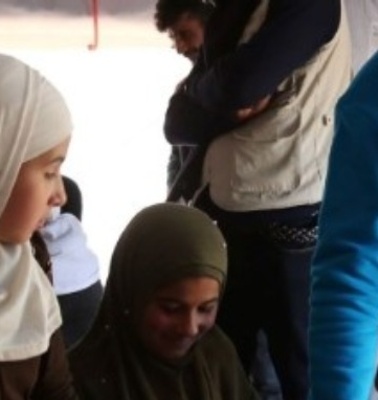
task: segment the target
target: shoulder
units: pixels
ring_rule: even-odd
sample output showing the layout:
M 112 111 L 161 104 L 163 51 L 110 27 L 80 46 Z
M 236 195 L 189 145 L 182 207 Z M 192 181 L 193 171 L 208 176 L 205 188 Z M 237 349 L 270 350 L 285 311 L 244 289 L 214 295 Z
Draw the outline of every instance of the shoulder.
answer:
M 102 321 L 96 320 L 91 330 L 86 337 L 69 351 L 68 356 L 71 369 L 75 379 L 86 380 L 90 381 L 97 380 L 105 381 L 114 374 L 115 370 L 120 364 L 120 345 L 116 337 L 112 331 L 105 329 L 102 331 L 100 325 Z
M 258 397 L 254 389 L 249 382 L 240 362 L 238 355 L 234 346 L 230 339 L 223 333 L 219 327 L 214 327 L 203 340 L 202 347 L 202 354 L 208 369 L 209 377 L 212 379 L 213 385 L 219 392 L 219 398 L 225 399 L 256 400 Z
M 205 336 L 201 345 L 201 349 L 206 358 L 216 360 L 218 365 L 228 365 L 239 362 L 236 350 L 232 342 L 221 329 L 217 326 L 216 326 Z

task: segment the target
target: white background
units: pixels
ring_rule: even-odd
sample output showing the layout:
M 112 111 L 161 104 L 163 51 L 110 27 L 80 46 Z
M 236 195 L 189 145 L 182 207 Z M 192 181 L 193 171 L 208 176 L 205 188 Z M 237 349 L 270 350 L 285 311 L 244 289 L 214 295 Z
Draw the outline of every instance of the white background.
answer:
M 25 49 L 20 47 L 4 49 L 4 52 L 17 56 L 38 69 L 58 87 L 65 97 L 72 111 L 75 127 L 68 157 L 61 171 L 76 180 L 82 189 L 84 203 L 83 222 L 90 246 L 99 257 L 102 281 L 106 279 L 112 250 L 120 233 L 134 214 L 145 206 L 157 202 L 164 201 L 166 193 L 166 167 L 170 149 L 163 135 L 163 120 L 168 100 L 176 85 L 186 74 L 190 67 L 187 61 L 180 57 L 170 48 L 168 40 L 162 43 L 156 41 L 157 33 L 151 23 L 143 44 L 138 37 L 138 43 L 131 42 L 122 46 L 100 48 L 95 51 L 88 51 L 84 45 L 58 49 L 44 48 Z

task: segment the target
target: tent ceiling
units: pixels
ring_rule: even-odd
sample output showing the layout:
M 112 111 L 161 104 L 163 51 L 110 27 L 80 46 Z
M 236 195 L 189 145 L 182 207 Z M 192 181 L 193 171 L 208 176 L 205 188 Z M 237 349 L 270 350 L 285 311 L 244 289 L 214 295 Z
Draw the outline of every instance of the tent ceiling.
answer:
M 0 12 L 3 16 L 4 13 L 45 12 L 61 13 L 79 16 L 87 15 L 92 11 L 94 0 L 14 0 L 1 0 L 0 8 Z M 155 1 L 151 0 L 96 0 L 101 14 L 116 15 L 128 14 L 132 13 L 143 12 L 154 7 Z
M 167 37 L 157 32 L 153 22 L 153 11 L 156 0 L 1 0 L 0 9 L 0 43 L 3 48 L 45 48 L 52 49 L 65 47 L 76 48 L 121 47 L 127 45 L 167 45 Z

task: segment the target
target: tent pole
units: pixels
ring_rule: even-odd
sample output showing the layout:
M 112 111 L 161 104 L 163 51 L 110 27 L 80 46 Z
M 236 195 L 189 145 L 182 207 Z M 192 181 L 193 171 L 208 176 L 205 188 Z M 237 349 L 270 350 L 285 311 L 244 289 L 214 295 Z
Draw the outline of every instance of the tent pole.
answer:
M 93 29 L 93 41 L 87 46 L 89 51 L 90 50 L 95 50 L 98 48 L 99 40 L 99 0 L 92 0 L 92 9 Z

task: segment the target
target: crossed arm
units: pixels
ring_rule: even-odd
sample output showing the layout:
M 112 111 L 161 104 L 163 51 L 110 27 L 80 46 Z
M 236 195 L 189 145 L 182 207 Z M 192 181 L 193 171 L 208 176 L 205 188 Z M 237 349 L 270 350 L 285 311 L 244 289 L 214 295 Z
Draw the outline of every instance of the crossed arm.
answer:
M 247 42 L 236 47 L 232 53 L 225 54 L 210 65 L 203 61 L 201 66 L 195 66 L 181 90 L 172 96 L 167 110 L 164 130 L 167 140 L 173 144 L 198 144 L 207 143 L 215 137 L 235 127 L 247 117 L 252 117 L 259 111 L 264 109 L 280 83 L 294 70 L 307 62 L 320 47 L 332 39 L 339 25 L 341 10 L 340 0 L 276 0 L 271 2 L 266 20 L 262 28 Z M 206 45 L 203 52 L 206 54 Z

